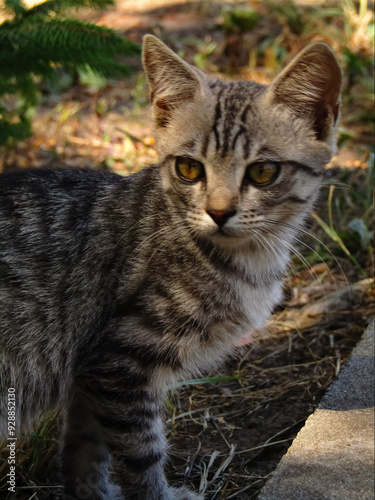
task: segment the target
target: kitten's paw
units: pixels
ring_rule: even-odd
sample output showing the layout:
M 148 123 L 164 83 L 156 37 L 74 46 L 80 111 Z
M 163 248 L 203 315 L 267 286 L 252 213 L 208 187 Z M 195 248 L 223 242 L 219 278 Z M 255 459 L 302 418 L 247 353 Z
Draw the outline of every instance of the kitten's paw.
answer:
M 204 495 L 202 494 L 198 494 L 191 491 L 184 487 L 179 487 L 181 488 L 170 488 L 171 497 L 170 498 L 174 500 L 204 500 Z
M 121 487 L 113 483 L 109 483 L 108 486 L 108 492 L 106 498 L 108 500 L 124 500 L 124 498 L 121 491 Z

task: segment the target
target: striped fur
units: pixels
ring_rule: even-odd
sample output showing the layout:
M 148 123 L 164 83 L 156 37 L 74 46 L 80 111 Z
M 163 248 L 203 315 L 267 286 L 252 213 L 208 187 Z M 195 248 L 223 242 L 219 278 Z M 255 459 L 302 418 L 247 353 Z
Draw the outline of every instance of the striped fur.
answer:
M 324 44 L 314 44 L 295 59 L 268 88 L 252 82 L 225 82 L 209 77 L 185 63 L 156 38 L 148 35 L 144 42 L 144 64 L 150 85 L 160 163 L 126 179 L 110 173 L 81 171 L 28 171 L 0 176 L 0 350 L 1 398 L 5 398 L 8 386 L 16 388 L 17 425 L 28 427 L 45 410 L 57 406 L 64 410 L 65 420 L 62 461 L 66 498 L 105 500 L 125 499 L 148 500 L 197 500 L 203 496 L 168 486 L 164 474 L 167 447 L 163 433 L 163 402 L 168 384 L 216 366 L 254 329 L 262 326 L 281 297 L 281 282 L 294 236 L 314 202 L 325 164 L 332 156 L 334 132 L 338 117 L 340 71 L 331 50 Z M 202 165 L 202 177 L 191 182 L 177 173 L 176 159 L 186 157 Z M 276 165 L 273 181 L 259 186 L 249 174 L 250 165 Z M 117 487 L 107 479 L 111 467 Z M 314 78 L 322 68 L 327 75 Z

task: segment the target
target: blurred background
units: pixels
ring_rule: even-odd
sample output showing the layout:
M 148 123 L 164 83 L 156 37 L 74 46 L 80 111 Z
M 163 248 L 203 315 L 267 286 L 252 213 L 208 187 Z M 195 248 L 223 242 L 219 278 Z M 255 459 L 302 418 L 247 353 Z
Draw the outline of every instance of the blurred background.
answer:
M 0 170 L 7 171 L 17 168 L 58 164 L 96 168 L 109 168 L 125 174 L 156 161 L 148 102 L 148 93 L 139 55 L 134 45 L 124 47 L 105 33 L 86 28 L 88 23 L 112 29 L 122 38 L 140 44 L 145 33 L 153 33 L 189 62 L 209 73 L 228 79 L 253 79 L 266 84 L 300 50 L 311 41 L 323 41 L 330 44 L 340 60 L 344 73 L 344 107 L 339 139 L 339 164 L 351 167 L 367 164 L 374 132 L 374 88 L 373 84 L 374 22 L 372 5 L 366 1 L 355 2 L 351 0 L 326 1 L 310 0 L 223 1 L 203 0 L 49 0 L 42 2 L 35 0 L 1 0 L 0 5 L 0 38 L 2 45 L 0 64 L 2 71 L 11 66 L 14 73 L 0 77 L 0 143 L 1 147 Z M 17 121 L 30 121 L 32 128 L 26 132 L 5 135 L 4 124 L 6 120 L 15 126 Z M 32 97 L 31 82 L 24 82 L 30 76 L 36 87 Z M 121 64 L 132 72 L 128 78 L 123 77 L 130 72 L 120 68 Z M 9 80 L 13 85 L 9 89 L 5 85 Z M 102 66 L 94 58 L 102 58 Z M 72 26 L 69 19 L 77 22 Z
M 33 167 L 106 169 L 126 176 L 157 161 L 146 80 L 141 65 L 140 46 L 144 33 L 155 34 L 183 58 L 208 73 L 224 79 L 250 79 L 267 84 L 296 53 L 312 41 L 324 41 L 334 49 L 343 69 L 343 111 L 338 137 L 338 151 L 326 169 L 320 200 L 296 246 L 285 282 L 285 299 L 256 343 L 218 373 L 204 379 L 184 382 L 168 400 L 167 429 L 171 447 L 170 479 L 177 484 L 185 483 L 206 492 L 207 499 L 255 499 L 273 469 L 348 357 L 374 313 L 374 3 L 366 0 L 225 1 L 203 0 L 67 0 L 0 0 L 0 173 Z M 34 433 L 18 445 L 18 485 L 21 499 L 60 499 L 61 489 L 55 460 L 61 418 L 55 414 L 45 416 Z M 5 449 L 0 454 L 0 498 L 7 498 Z

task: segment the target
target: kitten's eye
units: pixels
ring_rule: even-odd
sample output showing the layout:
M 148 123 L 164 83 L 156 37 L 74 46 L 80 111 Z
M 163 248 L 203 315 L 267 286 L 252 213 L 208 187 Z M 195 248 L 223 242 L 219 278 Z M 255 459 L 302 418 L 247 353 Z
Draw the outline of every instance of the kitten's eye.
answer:
M 265 186 L 270 184 L 275 181 L 280 171 L 280 165 L 275 162 L 258 162 L 250 165 L 247 170 L 246 174 L 251 183 L 258 186 Z
M 194 159 L 187 157 L 176 157 L 176 170 L 179 176 L 185 180 L 192 181 L 196 181 L 201 179 L 205 177 L 204 167 L 202 163 Z

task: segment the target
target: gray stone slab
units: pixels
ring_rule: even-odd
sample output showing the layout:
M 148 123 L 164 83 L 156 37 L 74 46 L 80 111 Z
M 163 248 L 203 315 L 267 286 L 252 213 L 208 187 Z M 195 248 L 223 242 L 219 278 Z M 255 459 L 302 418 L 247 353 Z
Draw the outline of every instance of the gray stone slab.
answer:
M 290 448 L 261 492 L 257 500 L 375 500 L 374 431 L 374 393 L 375 389 L 374 334 L 375 322 L 373 321 L 352 353 L 348 362 L 322 400 L 317 410 L 307 420 L 305 425 L 297 435 Z

